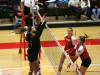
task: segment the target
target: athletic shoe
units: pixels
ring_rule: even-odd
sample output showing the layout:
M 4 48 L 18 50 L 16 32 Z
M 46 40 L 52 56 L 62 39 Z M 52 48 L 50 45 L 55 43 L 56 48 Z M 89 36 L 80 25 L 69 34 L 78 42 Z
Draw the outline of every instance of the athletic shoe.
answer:
M 96 21 L 96 18 L 94 18 L 93 21 Z
M 85 15 L 83 15 L 83 17 L 86 21 L 87 20 L 87 16 Z
M 10 32 L 10 33 L 14 33 L 14 30 L 13 30 L 11 31 Z
M 99 21 L 99 19 L 96 20 Z

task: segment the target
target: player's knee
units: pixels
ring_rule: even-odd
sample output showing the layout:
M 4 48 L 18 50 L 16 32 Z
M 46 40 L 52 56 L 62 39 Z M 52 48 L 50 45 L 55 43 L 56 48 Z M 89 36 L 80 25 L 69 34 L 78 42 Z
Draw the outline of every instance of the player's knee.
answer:
M 39 60 L 39 71 L 41 69 L 41 65 Z
M 30 71 L 29 69 L 29 73 L 32 74 L 33 72 L 34 71 Z
M 34 74 L 35 75 L 39 75 L 39 71 Z
M 59 63 L 59 67 L 62 67 L 63 63 Z

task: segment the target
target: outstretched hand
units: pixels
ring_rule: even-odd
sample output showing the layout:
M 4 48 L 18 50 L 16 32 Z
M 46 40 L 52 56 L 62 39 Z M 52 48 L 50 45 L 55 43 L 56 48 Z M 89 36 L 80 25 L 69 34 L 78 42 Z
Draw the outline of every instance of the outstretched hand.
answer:
M 42 18 L 42 23 L 43 21 L 48 22 L 46 21 L 50 18 L 46 16 L 45 18 L 45 13 Z
M 46 16 L 46 18 L 44 13 L 43 17 L 40 15 L 38 11 L 36 11 L 36 12 L 40 18 L 43 23 L 44 21 L 47 22 L 47 20 L 50 18 Z

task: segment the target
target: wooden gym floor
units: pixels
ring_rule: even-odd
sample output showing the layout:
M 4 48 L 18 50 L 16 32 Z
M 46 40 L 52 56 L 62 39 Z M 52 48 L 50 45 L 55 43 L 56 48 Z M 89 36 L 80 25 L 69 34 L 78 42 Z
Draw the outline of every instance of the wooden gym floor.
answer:
M 22 52 L 22 54 L 18 54 L 19 48 L 15 48 L 14 49 L 13 44 L 12 44 L 12 48 L 8 48 L 9 46 L 9 44 L 14 42 L 16 43 L 19 42 L 20 38 L 20 35 L 14 34 L 15 33 L 10 33 L 10 30 L 0 30 L 0 43 L 1 44 L 3 44 L 2 48 L 1 45 L 0 46 L 0 75 L 28 75 L 29 69 L 29 64 L 28 60 L 24 60 L 24 56 Z M 100 75 L 100 57 L 99 59 L 100 55 L 100 43 L 98 44 L 92 44 L 96 42 L 91 42 L 87 45 L 86 46 L 92 60 L 92 62 L 89 68 L 88 67 L 88 71 L 91 71 L 89 72 L 88 72 L 84 75 Z M 92 26 L 88 27 L 73 27 L 74 32 L 73 33 L 74 35 L 76 30 L 76 39 L 78 39 L 78 36 L 83 35 L 84 35 L 83 32 L 84 31 L 87 35 L 88 33 L 89 37 L 88 39 L 92 40 L 96 40 L 100 41 L 100 26 L 95 26 L 91 27 Z M 55 75 L 55 73 L 46 56 L 44 52 L 43 51 L 42 49 L 41 58 L 41 71 L 42 75 Z M 65 28 L 50 28 L 52 32 L 57 39 L 58 40 L 64 40 L 64 36 L 67 32 L 67 27 L 63 27 Z M 81 65 L 81 62 L 80 57 L 77 61 L 78 64 Z M 7 50 L 5 44 L 8 44 L 8 47 L 7 47 L 8 49 Z

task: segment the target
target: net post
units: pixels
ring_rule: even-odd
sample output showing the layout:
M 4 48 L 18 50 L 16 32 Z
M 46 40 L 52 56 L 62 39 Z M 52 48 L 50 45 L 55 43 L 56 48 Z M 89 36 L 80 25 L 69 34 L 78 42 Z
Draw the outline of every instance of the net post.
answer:
M 21 53 L 22 43 L 25 45 L 23 45 L 24 49 L 24 58 L 26 61 L 26 52 L 25 48 L 26 50 L 25 41 L 25 36 L 24 31 L 22 34 L 21 32 L 20 41 L 20 46 L 19 53 Z M 24 21 L 25 15 L 22 13 L 22 20 L 21 27 L 25 28 L 23 27 L 25 26 Z M 22 40 L 23 37 L 23 42 Z
M 22 34 L 21 32 L 20 39 L 20 44 L 19 53 L 21 53 L 21 49 L 22 41 Z
M 23 39 L 24 47 L 23 45 L 24 49 L 24 58 L 26 61 L 26 51 L 25 40 L 25 35 L 23 31 Z M 24 13 L 22 18 L 23 22 L 22 26 L 24 29 L 25 24 L 24 23 L 25 14 L 24 16 Z
M 21 53 L 21 52 L 22 40 L 23 37 L 22 36 L 23 34 L 21 32 L 20 37 L 20 44 L 19 53 Z M 24 27 L 24 24 L 23 26 L 24 22 L 24 14 L 22 12 L 22 18 L 21 27 Z

